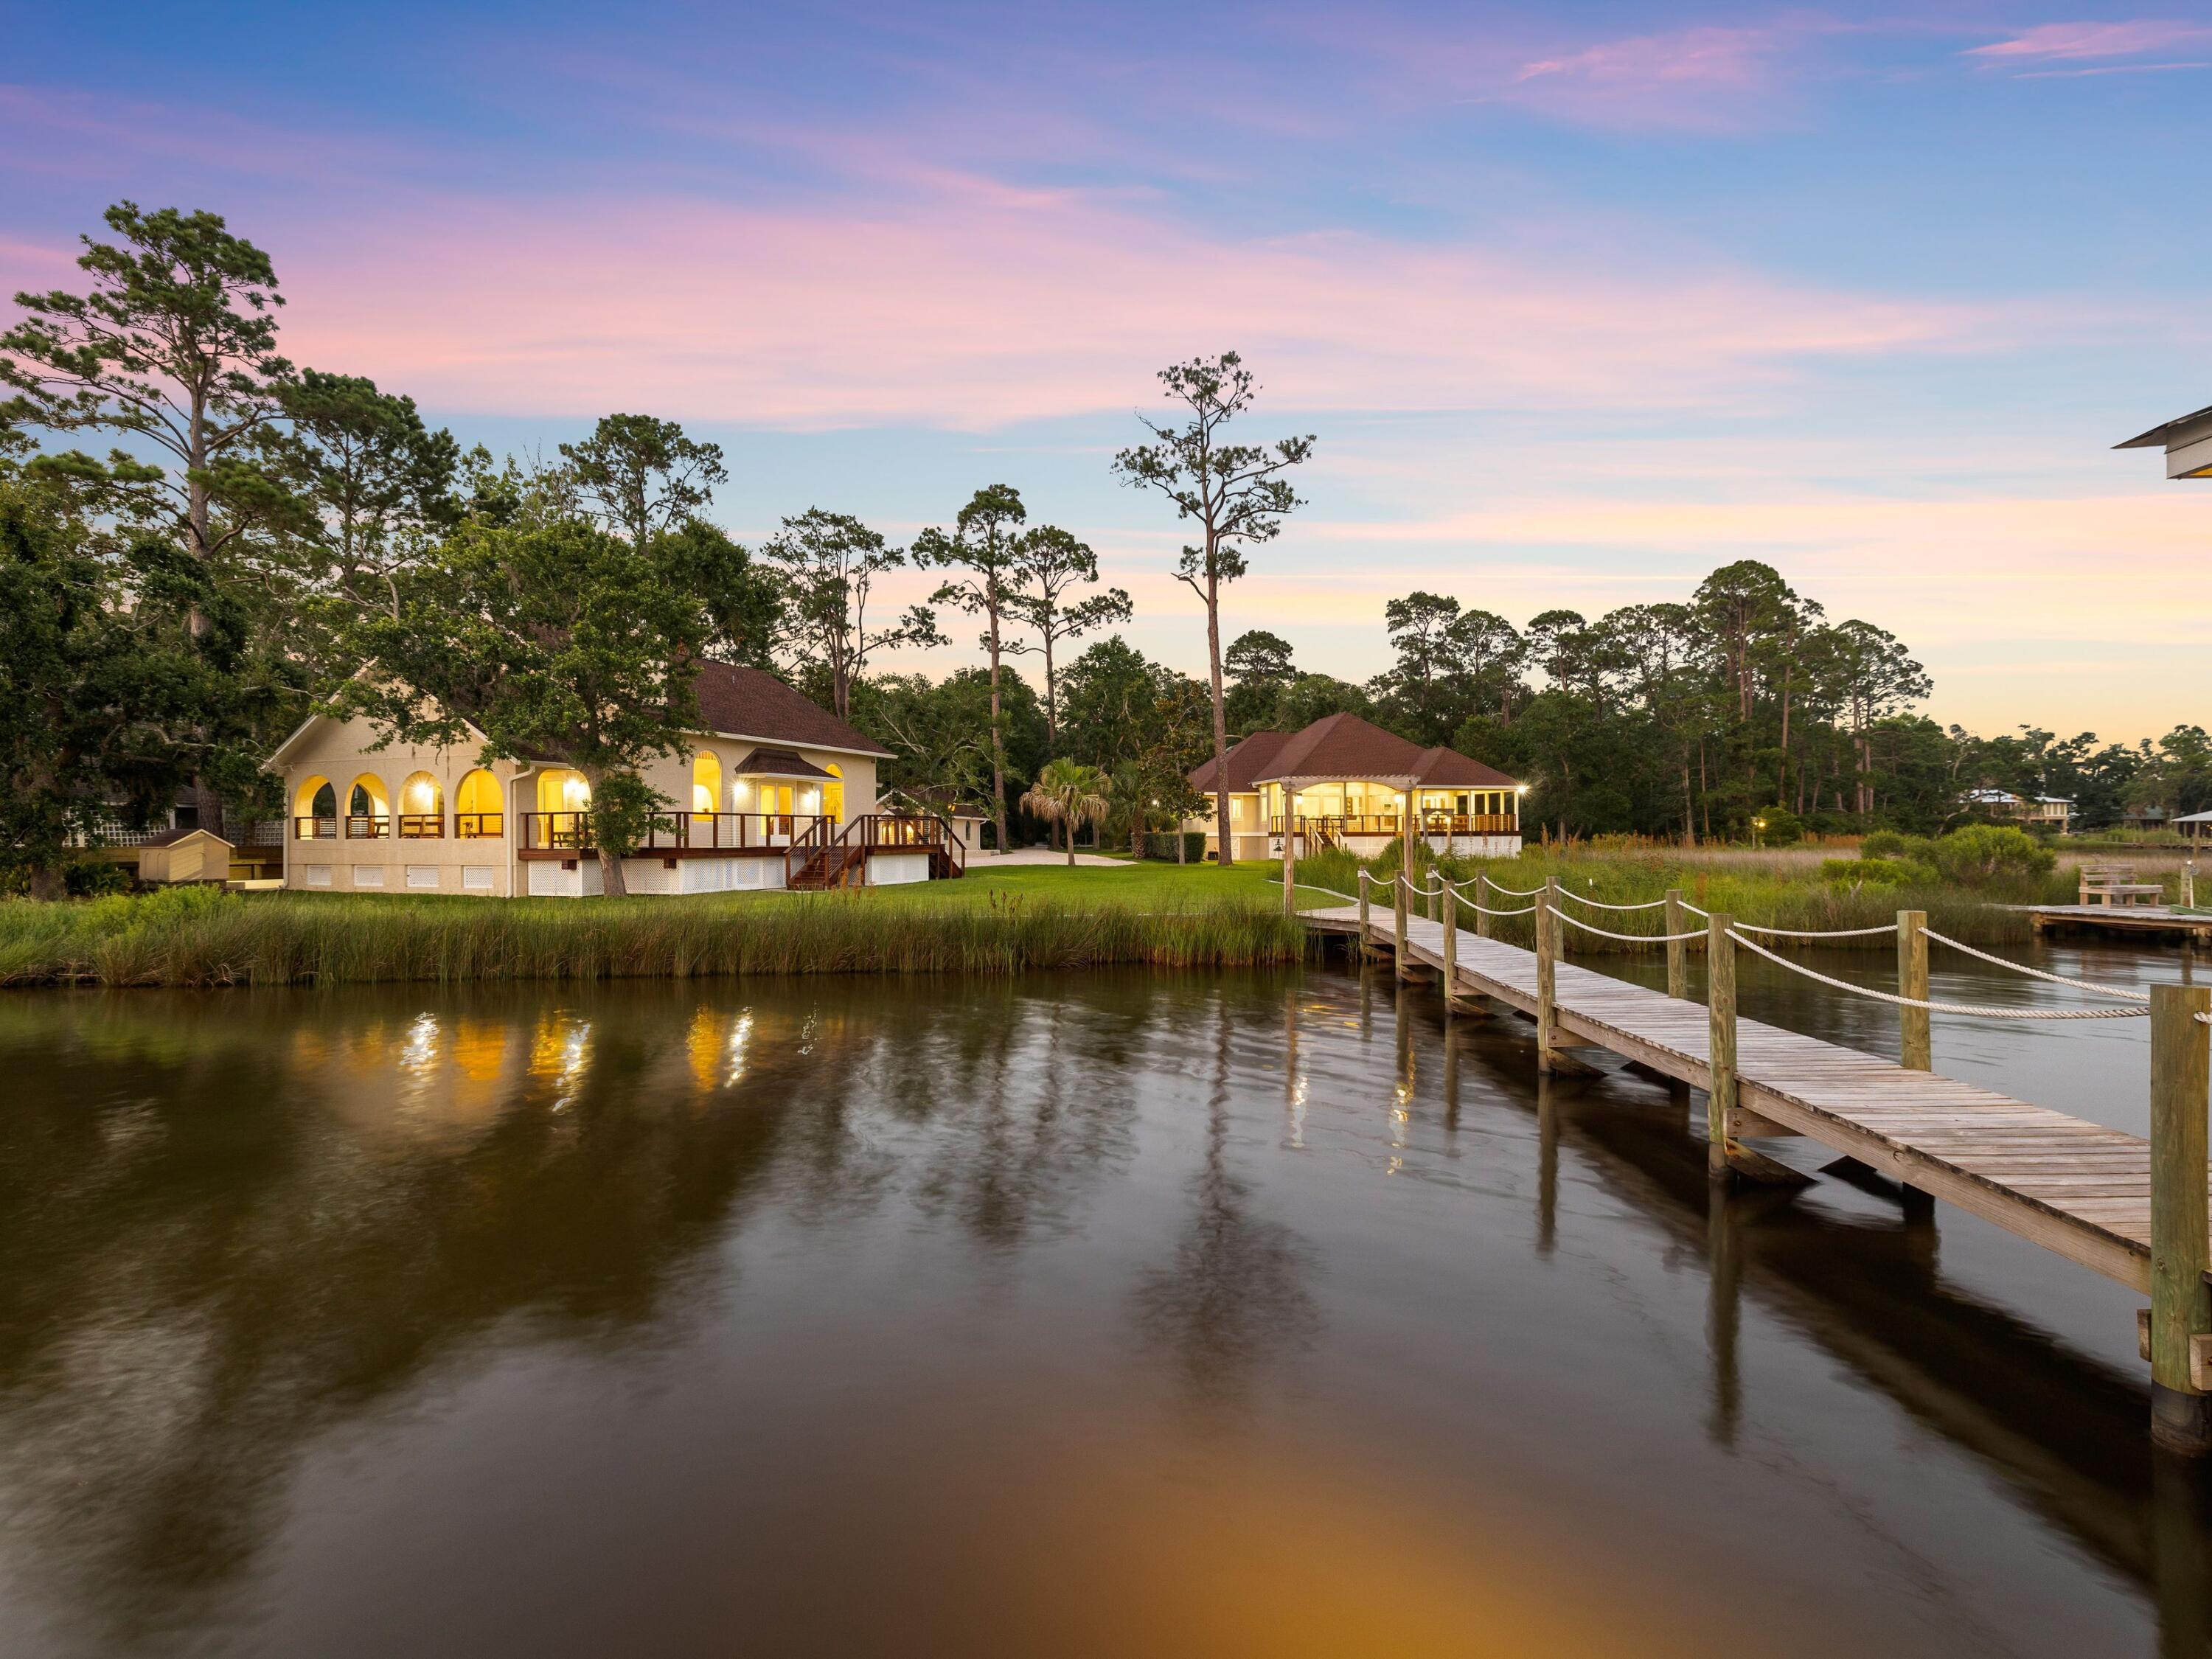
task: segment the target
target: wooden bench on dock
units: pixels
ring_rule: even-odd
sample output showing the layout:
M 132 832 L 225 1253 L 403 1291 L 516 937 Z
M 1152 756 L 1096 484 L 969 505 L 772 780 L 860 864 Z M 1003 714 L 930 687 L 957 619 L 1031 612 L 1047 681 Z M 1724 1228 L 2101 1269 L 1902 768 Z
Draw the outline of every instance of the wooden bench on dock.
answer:
M 2078 902 L 2085 906 L 2098 904 L 2107 906 L 2158 905 L 2163 901 L 2163 884 L 2137 882 L 2133 866 L 2084 866 L 2080 872 Z

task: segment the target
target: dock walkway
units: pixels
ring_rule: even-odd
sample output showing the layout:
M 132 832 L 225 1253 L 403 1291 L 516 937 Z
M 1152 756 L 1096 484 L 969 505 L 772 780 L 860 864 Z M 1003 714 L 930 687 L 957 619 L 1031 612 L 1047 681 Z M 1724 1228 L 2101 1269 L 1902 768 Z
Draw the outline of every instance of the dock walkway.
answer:
M 2151 1289 L 2152 1160 L 2147 1140 L 1953 1079 L 1755 1021 L 1737 1020 L 1736 1078 L 1745 1136 L 1804 1135 L 2147 1295 Z M 1710 1023 L 1706 1007 L 1561 961 L 1555 963 L 1554 1014 L 1564 1041 L 1605 1048 L 1696 1089 L 1710 1087 Z M 1536 954 L 1462 929 L 1457 931 L 1455 997 L 1489 997 L 1533 1017 L 1538 1004 Z M 1443 925 L 1410 915 L 1403 945 L 1406 959 L 1441 974 L 1445 961 Z M 1361 912 L 1349 906 L 1302 912 L 1306 924 L 1322 932 L 1358 935 Z M 1377 905 L 1369 917 L 1371 942 L 1395 949 L 1394 912 Z

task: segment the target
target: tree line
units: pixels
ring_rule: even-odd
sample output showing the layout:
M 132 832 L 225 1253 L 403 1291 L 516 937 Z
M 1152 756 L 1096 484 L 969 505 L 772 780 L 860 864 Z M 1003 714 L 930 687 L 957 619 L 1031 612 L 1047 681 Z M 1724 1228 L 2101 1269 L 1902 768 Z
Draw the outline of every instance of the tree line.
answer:
M 104 216 L 111 240 L 84 238 L 84 288 L 16 295 L 21 318 L 0 339 L 0 854 L 41 894 L 57 891 L 70 850 L 115 817 L 143 824 L 187 795 L 204 827 L 283 811 L 262 757 L 318 708 L 366 715 L 385 740 L 476 746 L 485 758 L 561 758 L 586 776 L 611 890 L 619 890 L 618 854 L 670 807 L 641 778 L 698 723 L 690 679 L 710 659 L 771 669 L 895 750 L 882 782 L 931 806 L 985 810 L 1006 847 L 1038 815 L 1132 840 L 1206 811 L 1185 777 L 1244 734 L 1350 709 L 1422 744 L 1449 744 L 1529 782 L 1527 821 L 1559 833 L 1737 836 L 1753 815 L 1836 828 L 1939 828 L 1977 786 L 2075 796 L 2092 823 L 2147 804 L 2186 811 L 2212 805 L 2212 761 L 2198 726 L 2130 749 L 2036 731 L 1984 741 L 1914 713 L 1929 678 L 1899 640 L 1863 620 L 1835 621 L 1762 563 L 1725 565 L 1682 602 L 1630 606 L 1593 619 L 1558 609 L 1516 624 L 1446 595 L 1417 591 L 1384 607 L 1392 665 L 1362 685 L 1301 670 L 1287 641 L 1261 630 L 1224 640 L 1224 593 L 1303 504 L 1290 477 L 1315 452 L 1312 434 L 1255 445 L 1235 436 L 1259 389 L 1236 353 L 1173 365 L 1158 377 L 1173 419 L 1142 417 L 1144 440 L 1113 457 L 1116 478 L 1160 500 L 1192 533 L 1176 568 L 1206 612 L 1206 678 L 1148 660 L 1111 629 L 1132 617 L 1128 594 L 1102 582 L 1094 550 L 999 483 L 901 547 L 853 515 L 811 506 L 749 549 L 705 516 L 729 474 L 721 449 L 649 415 L 611 414 L 554 457 L 496 457 L 428 426 L 411 399 L 356 375 L 295 366 L 277 350 L 283 297 L 269 257 L 215 216 L 118 203 Z M 886 669 L 889 653 L 945 643 L 955 613 L 972 624 L 982 665 L 936 680 Z M 878 591 L 887 572 L 934 572 L 929 600 L 893 609 Z M 1036 789 L 1054 759 L 1082 770 Z

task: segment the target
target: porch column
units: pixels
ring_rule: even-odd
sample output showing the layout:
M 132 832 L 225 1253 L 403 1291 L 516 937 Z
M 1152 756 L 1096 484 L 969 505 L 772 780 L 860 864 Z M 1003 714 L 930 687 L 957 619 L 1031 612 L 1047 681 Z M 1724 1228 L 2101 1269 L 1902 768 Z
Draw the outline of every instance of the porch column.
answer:
M 1413 826 L 1412 800 L 1412 791 L 1401 791 L 1401 870 L 1409 884 L 1414 873 L 1414 861 L 1413 851 Z
M 1297 908 L 1294 897 L 1296 857 L 1294 848 L 1294 833 L 1297 791 L 1285 785 L 1284 798 L 1284 836 L 1282 851 L 1283 905 L 1285 915 L 1295 915 Z

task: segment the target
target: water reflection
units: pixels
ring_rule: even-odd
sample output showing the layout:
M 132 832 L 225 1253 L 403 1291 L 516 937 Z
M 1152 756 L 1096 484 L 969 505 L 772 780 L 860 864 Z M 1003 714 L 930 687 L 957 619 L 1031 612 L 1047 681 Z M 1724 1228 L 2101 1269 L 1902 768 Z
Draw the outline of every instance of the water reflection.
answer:
M 1056 980 L 229 996 L 23 996 L 0 1001 L 0 1651 L 98 1653 L 229 1644 L 320 1652 L 665 1650 L 749 1634 L 773 1650 L 821 1650 L 833 1602 L 843 1651 L 1164 1651 L 1133 1609 L 1173 1607 L 1233 1633 L 1209 1651 L 1325 1651 L 1319 1632 L 1363 1629 L 1361 1585 L 1305 1568 L 1303 1620 L 1255 1603 L 1227 1615 L 1200 1520 L 1261 1492 L 1293 1493 L 1316 1558 L 1365 1561 L 1376 1536 L 1424 1516 L 1399 1593 L 1445 1629 L 1535 1631 L 1516 1650 L 1574 1651 L 1583 1617 L 1635 1618 L 1651 1652 L 2206 1651 L 2205 1477 L 2149 1454 L 2142 1377 L 2059 1319 L 2045 1298 L 2073 1269 L 2029 1249 L 1947 1272 L 1953 1216 L 1911 1225 L 1892 1194 L 1828 1179 L 1803 1192 L 1715 1188 L 1680 1093 L 1625 1073 L 1538 1079 L 1522 1021 L 1482 1016 L 1361 967 L 1297 978 L 1117 975 Z M 501 1481 L 454 1483 L 448 1420 L 511 1450 Z M 1800 1620 L 1778 1633 L 1730 1589 L 1750 1579 L 1788 1595 Z M 1104 1531 L 1193 1540 L 1135 1568 Z M 1529 1613 L 1528 1553 L 1575 1565 Z M 408 1595 L 376 1594 L 375 1564 L 413 1561 Z M 1041 1582 L 1048 1539 L 1065 1601 L 1006 1591 Z M 879 1595 L 846 1595 L 860 1534 Z
M 1189 1405 L 1214 1427 L 1225 1426 L 1253 1387 L 1258 1372 L 1312 1340 L 1318 1314 L 1303 1281 L 1316 1267 L 1312 1253 L 1291 1228 L 1258 1212 L 1251 1191 L 1231 1167 L 1229 1146 L 1232 1083 L 1231 1056 L 1234 1017 L 1226 996 L 1216 996 L 1212 1012 L 1213 1062 L 1206 1096 L 1203 1160 L 1188 1183 L 1188 1210 L 1170 1259 L 1145 1273 L 1134 1294 L 1139 1320 L 1148 1337 L 1174 1359 Z

